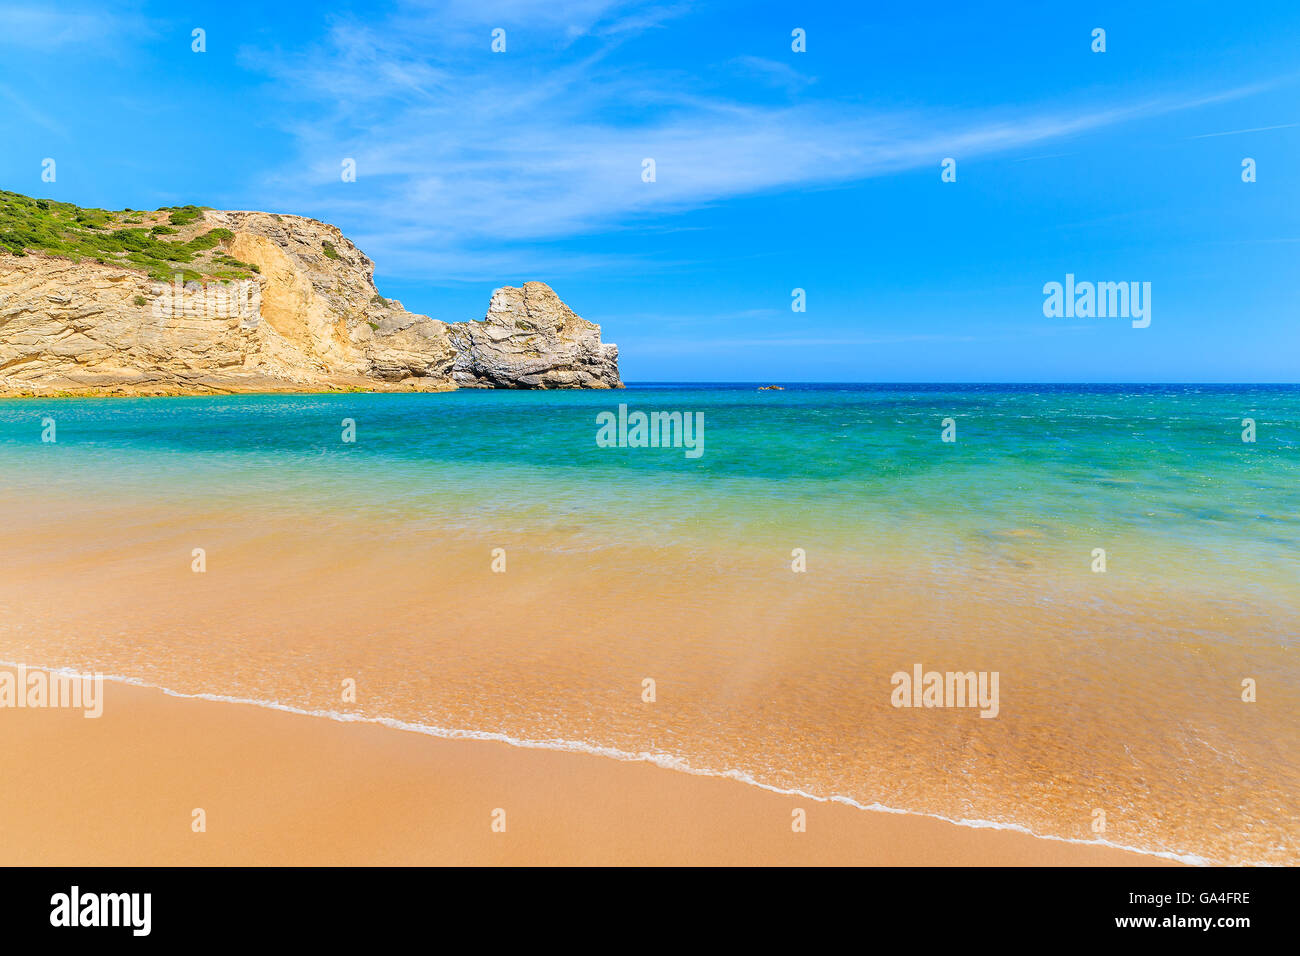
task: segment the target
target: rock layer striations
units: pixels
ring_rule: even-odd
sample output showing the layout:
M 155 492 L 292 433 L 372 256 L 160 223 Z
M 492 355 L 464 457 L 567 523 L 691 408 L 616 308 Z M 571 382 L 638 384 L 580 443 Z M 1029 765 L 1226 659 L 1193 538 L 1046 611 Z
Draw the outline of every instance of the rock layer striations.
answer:
M 297 216 L 209 210 L 185 231 L 222 237 L 213 254 L 249 266 L 248 278 L 222 282 L 208 275 L 167 283 L 128 262 L 108 257 L 72 259 L 36 250 L 25 255 L 0 254 L 0 394 L 194 394 L 263 391 L 366 390 L 446 390 L 458 387 L 523 388 L 621 388 L 616 345 L 601 343 L 599 326 L 575 315 L 544 282 L 496 290 L 484 321 L 447 323 L 406 311 L 398 301 L 381 298 L 373 282 L 374 263 L 332 225 Z

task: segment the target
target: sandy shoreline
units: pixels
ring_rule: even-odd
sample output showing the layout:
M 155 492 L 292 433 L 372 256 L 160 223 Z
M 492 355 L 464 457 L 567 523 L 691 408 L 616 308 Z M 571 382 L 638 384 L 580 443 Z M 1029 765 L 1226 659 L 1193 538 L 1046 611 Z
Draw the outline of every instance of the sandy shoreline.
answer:
M 669 752 L 698 767 L 731 768 L 781 787 L 848 796 L 917 812 L 868 827 L 858 806 L 812 804 L 796 861 L 983 862 L 1009 831 L 975 840 L 945 820 L 1016 821 L 1034 834 L 1091 842 L 1095 811 L 1106 812 L 1106 838 L 1119 847 L 1158 847 L 1220 863 L 1287 861 L 1284 809 L 1294 804 L 1289 664 L 1272 635 L 1289 608 L 1216 601 L 1138 576 L 1056 573 L 1030 542 L 1009 547 L 1030 566 L 930 568 L 924 546 L 861 555 L 823 545 L 813 574 L 793 575 L 775 541 L 706 543 L 679 532 L 615 541 L 599 514 L 587 514 L 540 486 L 535 511 L 483 516 L 458 497 L 439 497 L 437 510 L 368 482 L 302 480 L 305 501 L 284 494 L 289 479 L 235 466 L 199 483 L 188 455 L 160 457 L 158 478 L 139 485 L 104 483 L 95 496 L 75 497 L 63 486 L 17 494 L 3 511 L 0 549 L 20 556 L 0 582 L 0 659 L 135 677 L 150 685 L 247 701 L 281 701 L 305 712 L 389 717 L 416 727 L 488 729 L 514 740 L 571 740 L 619 753 Z M 594 795 L 574 805 L 559 792 L 533 812 L 545 820 L 573 819 L 577 835 L 547 830 L 547 851 L 511 860 L 765 861 L 786 859 L 777 843 L 741 852 L 769 824 L 787 838 L 792 798 L 636 763 L 459 741 L 371 726 L 362 749 L 392 750 L 402 771 L 384 778 L 399 791 L 409 778 L 493 776 L 507 784 L 523 773 L 545 780 L 581 777 Z M 499 846 L 462 844 L 455 830 L 429 828 L 428 813 L 463 812 L 470 828 L 507 798 L 438 791 L 431 811 L 410 810 L 380 788 L 364 797 L 364 811 L 329 822 L 309 803 L 293 825 L 321 831 L 321 847 L 303 836 L 279 857 L 312 862 L 393 859 L 415 862 L 494 860 Z M 967 710 L 892 707 L 891 673 L 917 665 L 1001 672 L 998 719 Z M 259 781 L 284 804 L 298 788 L 270 771 L 284 759 L 269 749 L 287 715 L 217 702 L 218 738 L 259 742 L 213 763 L 220 772 Z M 309 780 L 351 772 L 324 742 L 356 740 L 357 726 L 308 715 L 302 742 L 277 746 L 317 754 L 299 772 Z M 430 834 L 407 846 L 387 832 L 368 837 L 377 849 L 348 853 L 333 832 L 385 813 L 400 816 L 409 832 Z M 148 706 L 165 726 L 187 727 L 194 703 L 169 697 L 156 707 L 112 684 L 106 717 Z M 641 836 L 618 832 L 623 820 L 610 809 L 584 823 L 585 807 L 623 804 L 640 793 Z M 161 740 L 152 749 L 177 755 L 158 777 L 195 775 L 192 756 Z M 1248 707 L 1231 677 L 1248 673 L 1273 690 Z M 1060 859 L 1078 844 L 1041 839 L 1021 859 Z M 219 852 L 230 861 L 260 858 L 243 837 Z M 818 850 L 824 813 L 851 822 Z M 123 840 L 123 859 L 140 859 L 150 840 Z M 495 547 L 509 549 L 508 572 L 490 570 Z M 188 859 L 186 845 L 147 859 Z M 206 572 L 193 572 L 193 548 L 205 551 Z M 643 700 L 644 678 L 657 681 L 657 700 Z M 672 818 L 663 802 L 699 809 Z M 924 831 L 936 852 L 912 851 Z M 345 680 L 355 680 L 357 699 L 340 694 Z M 107 740 L 148 739 L 148 728 Z M 54 736 L 44 753 L 71 752 Z M 0 731 L 17 716 L 0 708 Z
M 0 865 L 485 865 L 595 864 L 842 865 L 1159 865 L 1167 860 L 1121 850 L 1041 839 L 1013 831 L 961 827 L 931 818 L 876 812 L 773 793 L 735 781 L 691 775 L 646 764 L 476 740 L 448 740 L 372 724 L 339 722 L 248 705 L 171 696 L 152 688 L 106 681 L 104 716 L 92 720 L 71 709 L 0 709 L 0 746 L 7 755 L 6 785 L 0 789 Z M 807 812 L 807 832 L 791 832 L 792 809 Z M 206 832 L 192 832 L 193 809 L 206 813 Z M 492 832 L 492 814 L 505 809 L 506 832 Z

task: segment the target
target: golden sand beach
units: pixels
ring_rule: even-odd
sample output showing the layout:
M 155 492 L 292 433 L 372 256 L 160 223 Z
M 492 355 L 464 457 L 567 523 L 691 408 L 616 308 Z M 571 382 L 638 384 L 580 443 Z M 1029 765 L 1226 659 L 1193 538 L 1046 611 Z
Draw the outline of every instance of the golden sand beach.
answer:
M 1096 843 L 1190 864 L 1295 864 L 1297 714 L 1294 463 L 1280 445 L 1253 452 L 1215 426 L 1224 398 L 1217 393 L 1050 394 L 797 388 L 756 413 L 752 388 L 628 391 L 667 408 L 688 396 L 708 410 L 710 453 L 694 461 L 675 449 L 609 449 L 592 441 L 605 398 L 595 393 L 323 396 L 10 403 L 0 410 L 6 485 L 0 507 L 0 663 L 73 670 L 220 701 L 263 705 L 245 731 L 220 735 L 252 755 L 289 710 L 330 740 L 369 720 L 368 740 L 406 739 L 413 753 L 507 753 L 502 766 L 597 767 L 619 800 L 662 787 L 749 793 L 736 799 L 821 799 L 816 812 L 961 824 L 960 831 L 1030 834 L 1053 847 Z M 933 424 L 958 400 L 981 411 L 969 443 L 944 447 Z M 223 769 L 240 786 L 282 800 L 260 763 L 232 754 Z M 58 779 L 65 749 L 51 748 L 33 772 Z M 104 790 L 133 787 L 129 764 L 101 778 Z M 49 415 L 59 418 L 58 442 L 40 440 Z M 188 705 L 162 719 L 184 729 Z
M 1241 704 L 1233 664 L 1245 646 L 1258 676 L 1279 665 L 1263 634 L 1273 610 L 1217 606 L 1196 593 L 1150 595 L 1110 578 L 1108 602 L 1089 604 L 1100 584 L 1044 569 L 1051 556 L 1030 538 L 1010 546 L 1018 562 L 989 575 L 818 550 L 816 575 L 793 575 L 779 553 L 594 541 L 579 530 L 541 536 L 262 508 L 247 513 L 185 501 L 57 499 L 34 493 L 5 511 L 0 548 L 22 556 L 0 580 L 0 661 L 120 676 L 179 693 L 283 705 L 310 717 L 220 701 L 187 700 L 111 681 L 100 720 L 67 719 L 57 711 L 0 710 L 0 728 L 20 770 L 5 789 L 9 826 L 0 861 L 554 862 L 1104 862 L 1128 855 L 1070 841 L 1098 841 L 1193 862 L 1284 861 L 1290 850 L 1267 830 L 1246 825 L 1287 804 L 1286 697 Z M 919 666 L 1001 673 L 997 720 L 972 709 L 898 708 L 890 676 Z M 476 829 L 494 807 L 506 807 L 517 848 Z M 205 844 L 188 839 L 189 811 L 202 805 L 212 821 Z M 1158 619 L 1184 637 L 1157 649 L 1143 631 Z M 808 832 L 790 844 L 793 806 L 809 810 Z M 509 542 L 509 572 L 491 572 L 492 547 Z M 421 733 L 339 720 L 386 720 Z M 195 573 L 192 550 L 204 546 L 206 569 Z M 1241 635 L 1234 647 L 1198 633 Z
M 104 716 L 95 720 L 68 709 L 20 709 L 0 713 L 0 745 L 9 766 L 0 795 L 0 864 L 69 865 L 611 865 L 1153 865 L 1167 861 L 1111 848 L 1040 839 L 1013 831 L 968 828 L 925 817 L 869 811 L 769 792 L 731 780 L 703 777 L 590 755 L 522 748 L 492 741 L 439 739 L 372 724 L 346 723 L 241 704 L 169 696 L 155 689 L 106 681 Z M 793 810 L 806 810 L 806 832 L 792 831 Z M 505 832 L 493 831 L 493 812 L 504 809 Z M 205 832 L 194 831 L 195 809 L 204 810 Z

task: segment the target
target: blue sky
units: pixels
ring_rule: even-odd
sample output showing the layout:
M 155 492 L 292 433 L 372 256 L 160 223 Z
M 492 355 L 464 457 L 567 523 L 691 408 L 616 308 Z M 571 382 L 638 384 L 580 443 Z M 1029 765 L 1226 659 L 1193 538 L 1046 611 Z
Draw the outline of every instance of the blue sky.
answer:
M 1276 2 L 893 4 L 542 2 L 329 3 L 61 4 L 0 2 L 0 188 L 96 206 L 148 208 L 181 203 L 298 213 L 335 222 L 375 260 L 380 292 L 448 322 L 482 317 L 492 288 L 543 279 L 619 347 L 626 380 L 913 381 L 1300 381 L 1300 3 Z M 1044 318 L 1042 286 L 1069 273 L 1081 280 L 1151 282 L 1152 325 L 1141 330 L 1120 318 Z M 957 182 L 941 182 L 940 161 L 957 160 Z M 57 182 L 40 181 L 43 158 L 57 160 Z M 1257 161 L 1257 182 L 1241 182 L 1243 158 Z M 807 312 L 791 311 L 792 289 L 806 289 Z M 1093 29 L 1106 29 L 1106 53 L 1091 52 Z M 205 29 L 207 52 L 191 52 L 193 29 Z M 806 30 L 807 52 L 791 51 L 793 29 Z M 341 181 L 343 159 L 356 159 L 357 181 Z M 656 159 L 656 182 L 641 181 L 644 158 Z M 506 52 L 491 52 L 493 29 L 505 29 Z

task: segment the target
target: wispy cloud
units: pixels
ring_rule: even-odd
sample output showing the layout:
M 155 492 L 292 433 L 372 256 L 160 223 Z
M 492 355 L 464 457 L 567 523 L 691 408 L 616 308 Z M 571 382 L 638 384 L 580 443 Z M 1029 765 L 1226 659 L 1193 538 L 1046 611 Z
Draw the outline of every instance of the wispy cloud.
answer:
M 565 6 L 516 0 L 486 10 L 468 0 L 450 0 L 431 14 L 428 3 L 402 7 L 396 24 L 336 19 L 322 46 L 293 55 L 246 49 L 241 61 L 270 75 L 296 118 L 288 127 L 299 147 L 294 161 L 264 183 L 268 204 L 303 209 L 349 225 L 359 243 L 396 273 L 483 279 L 514 263 L 533 263 L 540 242 L 642 227 L 678 213 L 747 194 L 840 184 L 937 164 L 945 156 L 969 158 L 1057 140 L 1136 118 L 1241 95 L 1235 90 L 1197 99 L 1154 99 L 1093 109 L 988 110 L 975 115 L 933 111 L 886 111 L 831 99 L 757 103 L 703 91 L 689 77 L 637 68 L 622 45 L 660 22 L 649 5 L 596 0 Z M 528 22 L 529 55 L 491 54 L 487 29 L 476 44 L 435 43 L 440 30 Z M 782 64 L 747 57 L 742 64 L 781 82 L 792 81 Z M 358 183 L 341 183 L 339 165 L 344 157 L 356 159 Z M 656 163 L 656 182 L 643 182 L 641 165 L 647 157 Z M 547 35 L 555 41 L 550 55 L 538 51 Z M 568 45 L 576 31 L 584 35 L 580 45 Z
M 1290 123 L 1271 126 L 1243 129 L 1232 130 L 1220 132 L 1210 133 L 1189 137 L 1191 139 L 1208 138 L 1274 130 L 1281 129 L 1295 128 L 1300 125 L 1296 123 Z
M 753 77 L 764 83 L 793 92 L 801 91 L 816 82 L 816 77 L 810 76 L 786 63 L 771 59 L 753 56 L 741 56 L 730 61 L 732 67 L 742 73 Z
M 130 8 L 112 11 L 96 6 L 75 6 L 63 3 L 57 5 L 31 4 L 0 4 L 0 48 L 17 47 L 43 51 L 54 51 L 76 46 L 94 53 L 110 53 L 113 49 L 112 40 L 128 35 L 138 38 L 146 29 L 146 21 Z
M 0 97 L 7 101 L 15 111 L 32 122 L 55 134 L 66 135 L 66 130 L 61 124 L 33 106 L 25 99 L 5 84 L 0 84 Z
M 771 337 L 745 337 L 702 339 L 639 339 L 624 335 L 622 344 L 634 343 L 639 354 L 696 354 L 700 350 L 715 349 L 721 351 L 745 348 L 818 348 L 880 346 L 925 343 L 960 343 L 978 341 L 979 337 L 968 335 L 944 334 L 921 334 L 913 335 L 802 337 L 777 336 Z
M 529 31 L 534 37 L 541 32 L 569 40 L 587 34 L 608 37 L 630 34 L 657 27 L 688 12 L 689 3 L 667 4 L 643 0 L 464 0 L 405 0 L 399 4 L 386 24 L 405 32 L 426 32 L 432 22 L 440 32 L 476 30 L 486 37 L 489 29 Z

